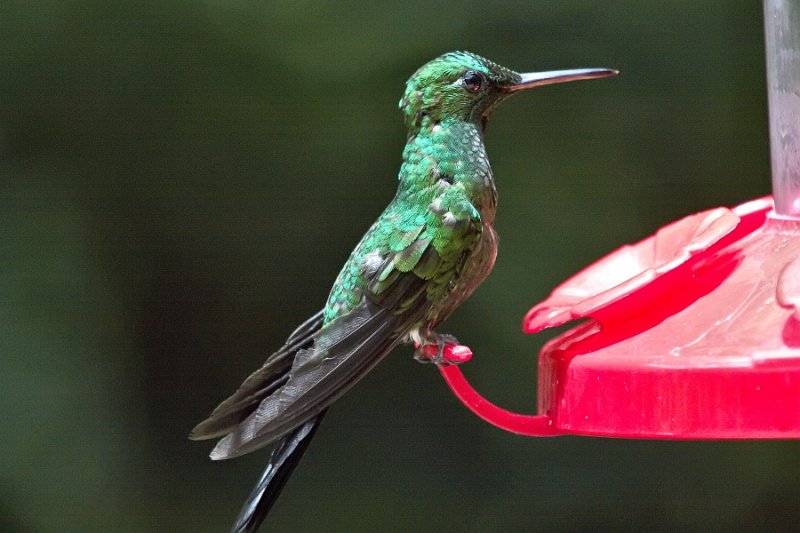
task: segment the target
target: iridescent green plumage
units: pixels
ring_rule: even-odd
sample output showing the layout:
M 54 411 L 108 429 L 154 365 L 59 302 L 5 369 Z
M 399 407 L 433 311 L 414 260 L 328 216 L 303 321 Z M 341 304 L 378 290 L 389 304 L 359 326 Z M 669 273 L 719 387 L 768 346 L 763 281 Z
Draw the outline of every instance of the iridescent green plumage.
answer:
M 407 313 L 409 309 L 425 306 L 425 313 L 412 326 L 408 333 L 416 334 L 419 329 L 430 330 L 477 287 L 493 265 L 496 252 L 496 240 L 492 228 L 497 199 L 490 166 L 483 143 L 483 128 L 487 112 L 508 94 L 498 89 L 518 83 L 520 75 L 472 54 L 455 51 L 424 65 L 410 78 L 400 104 L 409 132 L 399 176 L 400 182 L 396 196 L 365 236 L 340 274 L 325 308 L 326 322 L 352 310 L 365 296 L 378 303 L 390 301 L 398 304 L 395 313 Z M 466 72 L 479 72 L 487 85 L 496 90 L 474 93 L 465 89 L 460 80 Z M 402 300 L 392 296 L 398 289 L 404 293 Z M 417 291 L 408 291 L 407 286 L 414 286 Z
M 340 274 L 326 306 L 326 321 L 350 311 L 366 297 L 398 314 L 411 316 L 411 310 L 416 311 L 413 323 L 407 325 L 407 333 L 414 335 L 427 331 L 446 318 L 444 311 L 453 307 L 447 300 L 461 301 L 478 285 L 493 263 L 496 249 L 492 226 L 496 202 L 496 194 L 478 126 L 460 121 L 447 119 L 437 123 L 426 118 L 425 123 L 409 140 L 405 151 L 398 192 L 394 199 L 369 231 Z M 469 268 L 475 261 L 486 266 L 481 273 Z M 424 333 L 415 340 L 426 340 L 430 335 Z M 471 273 L 470 278 L 464 278 L 464 272 Z
M 191 438 L 202 439 L 223 436 L 212 453 L 212 459 L 232 458 L 278 440 L 268 467 L 241 512 L 233 531 L 255 531 L 303 453 L 328 406 L 346 392 L 396 345 L 412 341 L 418 344 L 418 357 L 422 360 L 422 345 L 438 344 L 440 354 L 433 360 L 440 364 L 443 345 L 456 339 L 433 332 L 475 289 L 491 271 L 496 256 L 497 238 L 493 228 L 497 198 L 491 170 L 483 142 L 483 129 L 493 108 L 516 91 L 537 85 L 612 75 L 612 71 L 598 69 L 521 75 L 471 53 L 455 52 L 441 56 L 420 68 L 408 81 L 400 103 L 408 133 L 396 196 L 362 239 L 339 274 L 323 310 L 299 327 L 276 352 L 204 421 L 193 430 Z

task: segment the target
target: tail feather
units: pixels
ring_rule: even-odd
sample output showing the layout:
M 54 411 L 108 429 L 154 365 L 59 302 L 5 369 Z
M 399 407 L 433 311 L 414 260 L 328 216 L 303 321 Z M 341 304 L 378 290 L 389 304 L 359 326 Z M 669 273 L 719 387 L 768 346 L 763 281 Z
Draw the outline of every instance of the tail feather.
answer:
M 289 478 L 303 456 L 313 437 L 326 411 L 323 411 L 279 440 L 274 448 L 266 469 L 246 500 L 230 533 L 251 533 L 256 532 L 276 501 Z

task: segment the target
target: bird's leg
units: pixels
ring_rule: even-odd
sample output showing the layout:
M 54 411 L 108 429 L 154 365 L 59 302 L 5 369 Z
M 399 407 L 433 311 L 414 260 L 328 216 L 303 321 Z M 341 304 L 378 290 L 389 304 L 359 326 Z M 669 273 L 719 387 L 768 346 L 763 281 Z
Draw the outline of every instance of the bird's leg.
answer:
M 423 332 L 421 331 L 415 332 L 411 336 L 415 346 L 414 358 L 419 362 L 424 363 L 432 363 L 439 365 L 459 364 L 470 359 L 472 355 L 471 351 L 468 347 L 461 345 L 457 339 L 453 336 L 448 334 L 440 334 L 430 330 Z

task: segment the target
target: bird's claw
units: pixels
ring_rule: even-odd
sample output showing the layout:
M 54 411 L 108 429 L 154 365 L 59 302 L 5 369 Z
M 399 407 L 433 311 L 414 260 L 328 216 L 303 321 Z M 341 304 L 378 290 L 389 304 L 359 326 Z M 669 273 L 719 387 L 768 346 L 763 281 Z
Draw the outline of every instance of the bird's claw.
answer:
M 455 337 L 448 335 L 440 335 L 438 339 L 434 342 L 420 345 L 415 343 L 416 348 L 414 357 L 418 362 L 425 363 L 432 363 L 436 365 L 443 365 L 460 364 L 469 361 L 473 354 L 469 347 L 459 344 Z

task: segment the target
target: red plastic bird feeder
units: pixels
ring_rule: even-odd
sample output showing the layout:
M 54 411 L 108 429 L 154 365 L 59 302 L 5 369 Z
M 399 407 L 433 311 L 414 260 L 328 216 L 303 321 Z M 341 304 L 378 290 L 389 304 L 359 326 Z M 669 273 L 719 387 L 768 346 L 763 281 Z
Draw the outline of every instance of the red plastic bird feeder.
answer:
M 477 415 L 505 430 L 536 437 L 570 434 L 633 438 L 686 439 L 745 439 L 800 438 L 800 97 L 800 0 L 765 0 L 765 18 L 774 200 L 766 197 L 730 209 L 720 208 L 698 213 L 671 224 L 637 244 L 622 247 L 564 282 L 545 300 L 532 308 L 523 321 L 524 332 L 533 333 L 580 318 L 585 321 L 547 344 L 539 356 L 538 415 L 518 415 L 491 404 L 470 386 L 457 365 L 439 367 L 454 393 Z M 447 347 L 455 359 L 465 359 L 465 347 Z

